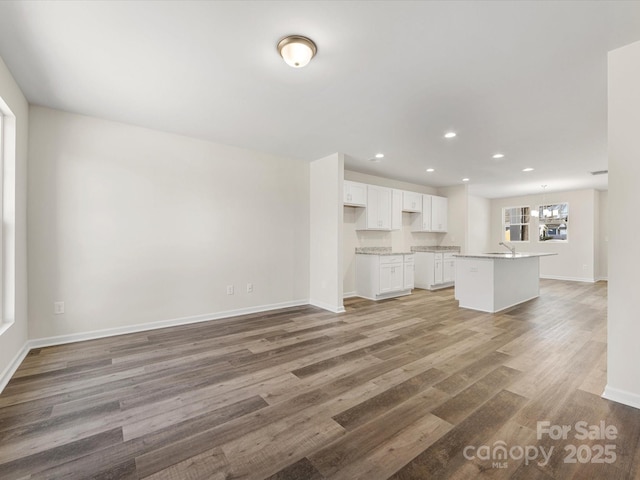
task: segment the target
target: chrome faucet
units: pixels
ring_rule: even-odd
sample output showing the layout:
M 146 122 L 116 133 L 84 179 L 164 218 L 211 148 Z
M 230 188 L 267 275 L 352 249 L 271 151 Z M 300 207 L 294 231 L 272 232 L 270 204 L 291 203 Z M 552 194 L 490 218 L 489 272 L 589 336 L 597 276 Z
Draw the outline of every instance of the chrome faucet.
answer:
M 499 245 L 503 246 L 508 249 L 509 249 L 512 255 L 515 255 L 515 246 L 511 247 L 506 244 L 507 243 L 501 242 L 500 241 Z

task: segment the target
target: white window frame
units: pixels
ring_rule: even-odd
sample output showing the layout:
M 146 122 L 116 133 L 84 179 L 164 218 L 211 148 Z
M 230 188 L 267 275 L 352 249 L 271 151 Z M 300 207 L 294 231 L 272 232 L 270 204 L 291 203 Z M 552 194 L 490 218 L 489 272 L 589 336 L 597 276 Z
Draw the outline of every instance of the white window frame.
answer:
M 568 219 L 570 209 L 569 202 L 554 202 L 552 203 L 547 203 L 538 205 L 536 209 L 538 213 L 537 217 L 538 223 L 536 238 L 539 243 L 568 243 L 570 236 L 569 231 L 569 227 L 570 223 Z M 541 209 L 547 206 L 560 205 L 564 203 L 567 207 L 567 219 L 563 222 L 566 227 L 566 239 L 556 239 L 540 240 L 540 225 L 543 223 L 547 223 L 541 220 L 545 217 L 541 216 L 540 208 Z
M 0 257 L 0 335 L 11 327 L 15 320 L 15 201 L 16 184 L 15 180 L 16 164 L 17 123 L 16 118 L 4 100 L 0 96 L 0 210 L 1 214 Z
M 519 206 L 510 206 L 502 208 L 502 228 L 501 235 L 502 241 L 512 243 L 516 243 L 520 244 L 525 243 L 530 243 L 531 235 L 531 205 L 521 205 Z M 528 222 L 509 222 L 509 226 L 516 225 L 527 225 L 527 240 L 514 240 L 510 238 L 508 240 L 506 237 L 506 227 L 507 229 L 506 214 L 507 210 L 519 209 L 521 210 L 526 208 L 529 211 L 528 216 Z

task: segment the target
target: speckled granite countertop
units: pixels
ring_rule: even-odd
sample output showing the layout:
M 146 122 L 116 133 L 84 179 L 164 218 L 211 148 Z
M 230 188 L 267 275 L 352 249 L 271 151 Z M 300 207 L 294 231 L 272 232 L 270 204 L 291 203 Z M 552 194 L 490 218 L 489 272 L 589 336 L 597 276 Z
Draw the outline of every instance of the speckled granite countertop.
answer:
M 410 248 L 412 252 L 430 252 L 434 253 L 443 252 L 448 252 L 459 253 L 461 249 L 460 246 L 412 246 Z
M 391 247 L 356 247 L 355 252 L 356 254 L 377 255 L 409 255 L 413 252 L 392 251 Z
M 494 252 L 492 253 L 464 254 L 464 255 L 457 254 L 456 257 L 463 258 L 478 258 L 501 259 L 515 259 L 537 257 L 556 255 L 556 253 L 538 253 L 530 252 L 516 253 L 514 254 L 506 252 L 505 253 L 499 252 Z

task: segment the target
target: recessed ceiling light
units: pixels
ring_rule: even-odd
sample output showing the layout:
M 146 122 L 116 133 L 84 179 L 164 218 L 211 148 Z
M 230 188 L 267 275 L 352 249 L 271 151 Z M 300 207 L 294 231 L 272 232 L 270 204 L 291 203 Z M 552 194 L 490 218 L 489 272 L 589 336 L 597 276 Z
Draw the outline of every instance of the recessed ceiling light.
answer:
M 493 155 L 494 160 L 495 159 L 499 159 L 504 157 L 504 154 L 500 153 L 497 153 Z
M 427 168 L 426 171 L 427 172 L 432 173 L 430 172 L 434 172 L 434 169 L 432 168 Z
M 526 172 L 530 172 L 534 170 L 534 168 L 528 167 L 526 168 L 525 168 L 521 171 Z
M 382 159 L 380 158 L 384 158 L 384 154 L 380 153 L 377 153 L 375 156 L 375 158 Z
M 462 180 L 463 182 L 467 182 L 471 180 L 468 178 L 463 178 Z
M 450 131 L 450 132 L 445 133 L 444 137 L 447 138 L 452 138 L 456 137 L 457 134 L 454 132 Z

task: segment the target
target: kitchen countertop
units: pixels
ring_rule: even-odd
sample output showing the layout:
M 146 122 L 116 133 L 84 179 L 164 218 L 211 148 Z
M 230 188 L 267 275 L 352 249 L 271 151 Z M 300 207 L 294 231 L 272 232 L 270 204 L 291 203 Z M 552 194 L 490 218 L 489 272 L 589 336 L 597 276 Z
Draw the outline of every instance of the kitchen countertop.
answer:
M 455 253 L 461 250 L 460 246 L 412 246 L 410 248 L 412 252 L 426 252 L 428 253 L 451 252 Z
M 467 258 L 478 258 L 501 259 L 511 259 L 526 258 L 548 256 L 557 255 L 557 253 L 546 253 L 524 252 L 517 252 L 513 254 L 507 252 L 503 253 L 496 252 L 492 253 L 463 254 L 455 254 L 456 257 Z
M 410 255 L 414 252 L 392 251 L 391 247 L 356 247 L 355 252 L 356 254 L 375 255 Z

